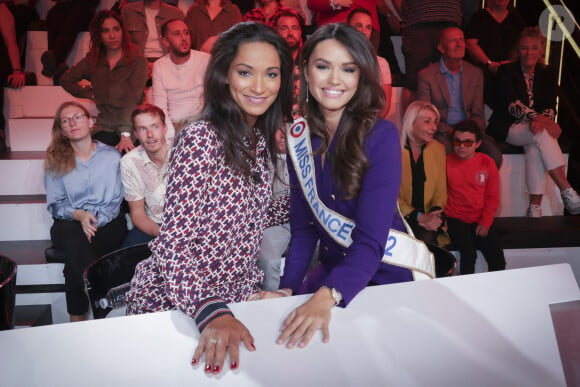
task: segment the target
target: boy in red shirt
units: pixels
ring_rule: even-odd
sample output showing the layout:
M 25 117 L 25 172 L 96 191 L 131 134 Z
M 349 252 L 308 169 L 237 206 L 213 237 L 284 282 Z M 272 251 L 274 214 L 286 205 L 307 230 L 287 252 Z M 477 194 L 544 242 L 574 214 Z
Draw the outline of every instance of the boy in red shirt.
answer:
M 481 144 L 481 131 L 476 123 L 471 120 L 465 120 L 454 125 L 453 136 L 453 143 L 454 153 L 447 155 L 447 183 L 448 199 L 445 211 L 447 221 L 448 231 L 454 245 L 460 253 L 460 274 L 474 274 L 477 249 L 481 250 L 488 264 L 488 271 L 504 270 L 506 264 L 500 238 L 492 224 L 500 201 L 499 189 L 500 185 L 498 169 L 494 161 L 488 156 L 476 151 Z

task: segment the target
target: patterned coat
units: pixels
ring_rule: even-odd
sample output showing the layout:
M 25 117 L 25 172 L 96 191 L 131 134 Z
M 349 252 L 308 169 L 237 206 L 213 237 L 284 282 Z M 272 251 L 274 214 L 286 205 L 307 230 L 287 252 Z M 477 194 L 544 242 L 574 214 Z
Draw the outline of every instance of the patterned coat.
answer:
M 229 167 L 225 161 L 222 142 L 208 122 L 199 120 L 184 130 L 177 139 L 173 150 L 161 235 L 149 244 L 153 255 L 138 265 L 127 297 L 129 314 L 177 309 L 195 319 L 200 331 L 214 318 L 230 312 L 225 303 L 245 301 L 251 294 L 258 292 L 264 275 L 256 264 L 264 227 L 288 221 L 287 197 L 271 203 L 271 175 L 265 138 L 257 131 L 256 163 L 252 168 L 252 178 L 247 177 Z

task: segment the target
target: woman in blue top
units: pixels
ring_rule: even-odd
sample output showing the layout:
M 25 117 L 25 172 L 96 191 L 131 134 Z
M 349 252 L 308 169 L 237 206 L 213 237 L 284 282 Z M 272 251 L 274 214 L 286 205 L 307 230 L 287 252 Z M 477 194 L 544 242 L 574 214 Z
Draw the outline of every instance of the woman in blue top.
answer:
M 65 102 L 57 110 L 52 129 L 52 139 L 46 153 L 44 181 L 47 195 L 47 209 L 55 220 L 51 230 L 51 239 L 54 247 L 64 253 L 67 258 L 64 271 L 67 306 L 71 321 L 87 320 L 88 300 L 84 290 L 82 275 L 85 268 L 99 257 L 118 248 L 126 235 L 126 221 L 120 210 L 123 193 L 119 167 L 120 153 L 113 148 L 91 139 L 91 130 L 93 123 L 88 111 L 78 102 Z
M 401 178 L 401 155 L 397 128 L 390 122 L 378 118 L 385 105 L 385 97 L 381 84 L 376 56 L 367 38 L 354 28 L 344 24 L 324 25 L 312 35 L 304 46 L 300 102 L 310 128 L 317 193 L 320 201 L 331 210 L 353 221 L 352 242 L 349 247 L 343 247 L 332 239 L 315 216 L 308 203 L 312 194 L 304 195 L 298 182 L 296 167 L 289 162 L 291 196 L 290 215 L 292 237 L 283 277 L 280 284 L 281 292 L 289 294 L 314 293 L 308 301 L 291 313 L 285 322 L 278 342 L 292 348 L 300 341 L 299 347 L 305 347 L 318 329 L 322 330 L 324 342 L 329 340 L 328 328 L 332 306 L 345 306 L 367 285 L 409 281 L 413 278 L 410 271 L 381 262 L 391 227 L 404 230 L 400 217 L 396 215 L 396 204 Z M 320 241 L 319 263 L 304 281 L 317 241 Z

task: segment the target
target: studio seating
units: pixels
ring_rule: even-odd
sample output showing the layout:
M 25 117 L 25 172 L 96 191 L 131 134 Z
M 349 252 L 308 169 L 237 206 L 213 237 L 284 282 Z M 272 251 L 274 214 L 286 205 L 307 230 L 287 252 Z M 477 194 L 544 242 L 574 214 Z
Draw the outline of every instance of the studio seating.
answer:
M 137 264 L 151 255 L 150 251 L 147 244 L 140 244 L 115 251 L 104 256 L 95 261 L 85 270 L 84 275 L 85 288 L 89 297 L 92 312 L 95 319 L 104 318 L 114 308 L 120 307 L 124 306 L 124 297 L 135 271 Z
M 15 324 L 15 307 L 16 285 L 17 266 L 15 262 L 8 258 L 0 255 L 0 330 L 4 330 L 13 329 Z

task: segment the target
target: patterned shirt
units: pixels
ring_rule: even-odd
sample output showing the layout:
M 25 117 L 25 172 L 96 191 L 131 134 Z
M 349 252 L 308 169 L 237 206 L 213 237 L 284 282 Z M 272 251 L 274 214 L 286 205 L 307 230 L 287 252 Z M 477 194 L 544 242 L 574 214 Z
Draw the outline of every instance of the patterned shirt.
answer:
M 521 101 L 517 100 L 511 103 L 508 108 L 509 113 L 514 117 L 518 119 L 518 122 L 531 122 L 538 114 L 542 114 L 552 120 L 555 120 L 555 110 L 550 108 L 545 109 L 540 113 L 536 112 L 534 109 L 534 82 L 535 72 L 526 72 L 522 66 L 522 70 L 528 98 L 528 105 Z
M 225 314 L 231 314 L 225 303 L 244 301 L 252 294 L 258 291 L 264 275 L 256 263 L 264 228 L 276 224 L 288 222 L 288 197 L 271 203 L 271 176 L 265 138 L 257 131 L 256 162 L 252 165 L 250 178 L 226 165 L 222 141 L 207 121 L 198 121 L 185 129 L 177 138 L 170 164 L 170 175 L 167 189 L 163 223 L 160 236 L 150 243 L 152 256 L 138 265 L 127 297 L 129 314 L 169 310 L 179 310 L 193 318 L 201 331 L 213 319 Z
M 172 140 L 168 140 L 168 152 L 167 157 L 162 167 L 159 167 L 151 160 L 142 146 L 137 147 L 123 157 L 120 164 L 121 170 L 121 176 L 125 193 L 125 199 L 128 201 L 138 201 L 144 199 L 146 214 L 150 218 L 157 224 L 161 224 L 162 219 L 166 188 L 168 179 L 168 167 L 172 144 Z

